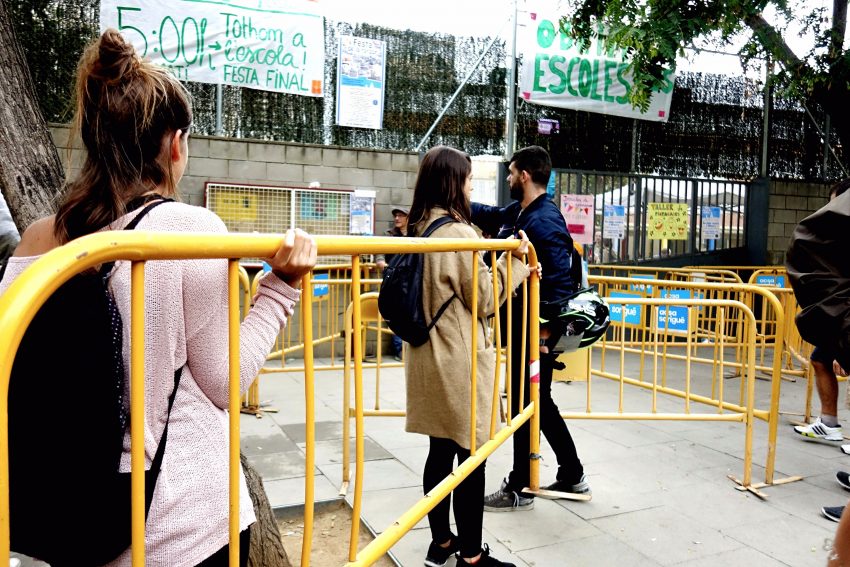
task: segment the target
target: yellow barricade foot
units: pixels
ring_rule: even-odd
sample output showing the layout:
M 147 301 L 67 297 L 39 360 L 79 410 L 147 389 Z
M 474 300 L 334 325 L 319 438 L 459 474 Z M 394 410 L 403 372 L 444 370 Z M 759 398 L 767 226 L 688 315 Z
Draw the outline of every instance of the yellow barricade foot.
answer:
M 577 501 L 591 501 L 592 497 L 592 493 L 581 493 L 583 494 L 562 492 L 543 489 L 533 490 L 527 487 L 523 489 L 523 493 L 533 494 L 535 496 L 546 499 L 553 500 L 563 499 Z

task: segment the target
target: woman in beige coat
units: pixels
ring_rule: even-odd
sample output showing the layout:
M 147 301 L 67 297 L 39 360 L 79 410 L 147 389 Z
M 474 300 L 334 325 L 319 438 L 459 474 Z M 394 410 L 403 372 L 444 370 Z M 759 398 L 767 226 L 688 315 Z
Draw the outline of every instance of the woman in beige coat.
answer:
M 406 431 L 429 435 L 430 448 L 423 474 L 424 492 L 428 493 L 453 470 L 455 456 L 460 463 L 470 456 L 471 332 L 475 313 L 477 338 L 477 412 L 476 445 L 480 447 L 488 438 L 494 387 L 495 352 L 491 341 L 487 319 L 506 298 L 507 269 L 512 270 L 512 282 L 515 287 L 530 274 L 521 258 L 528 248 L 528 238 L 521 233 L 522 245 L 517 251 L 502 254 L 496 264 L 498 289 L 493 288 L 492 273 L 478 253 L 462 252 L 431 253 L 425 256 L 423 276 L 423 308 L 428 320 L 449 300 L 449 305 L 430 333 L 429 341 L 418 347 L 411 347 L 406 358 L 407 408 Z M 421 234 L 438 218 L 449 215 L 456 221 L 439 227 L 431 236 L 446 238 L 479 238 L 470 224 L 471 161 L 468 155 L 452 148 L 439 146 L 428 151 L 420 166 L 409 217 L 409 235 Z M 453 553 L 458 553 L 458 565 L 513 566 L 490 557 L 488 547 L 481 548 L 484 488 L 484 463 L 453 491 L 455 518 L 459 536 L 452 534 L 449 525 L 450 498 L 446 498 L 428 514 L 432 540 L 425 562 L 428 567 L 442 567 Z M 472 305 L 472 259 L 479 264 L 477 305 Z

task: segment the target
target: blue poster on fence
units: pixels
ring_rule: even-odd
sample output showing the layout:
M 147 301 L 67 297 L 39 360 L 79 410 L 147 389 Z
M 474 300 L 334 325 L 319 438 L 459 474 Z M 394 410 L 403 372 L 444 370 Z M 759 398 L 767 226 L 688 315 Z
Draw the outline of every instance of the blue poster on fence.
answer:
M 642 322 L 642 305 L 632 304 L 625 305 L 620 303 L 612 302 L 609 304 L 610 310 L 610 317 L 613 322 L 620 322 L 629 325 L 641 326 Z M 618 292 L 614 291 L 609 294 L 609 298 L 627 298 L 632 299 L 641 297 L 639 294 L 626 292 Z
M 690 328 L 689 325 L 689 310 L 687 306 L 659 306 L 657 313 L 657 324 L 659 331 L 663 331 L 665 328 L 669 331 L 678 332 L 688 332 Z M 668 299 L 691 299 L 691 290 L 683 289 L 661 290 L 661 298 Z
M 756 284 L 763 286 L 778 287 L 785 288 L 785 275 L 760 275 L 756 277 Z
M 329 280 L 329 274 L 319 274 L 314 276 L 313 277 L 313 296 L 318 297 L 327 296 L 329 292 L 329 283 L 314 283 L 318 280 Z
M 648 295 L 651 295 L 653 291 L 653 286 L 641 283 L 641 284 L 630 284 L 630 290 L 637 291 L 644 293 Z M 659 279 L 654 275 L 644 275 L 630 274 L 630 279 L 645 280 L 650 280 Z

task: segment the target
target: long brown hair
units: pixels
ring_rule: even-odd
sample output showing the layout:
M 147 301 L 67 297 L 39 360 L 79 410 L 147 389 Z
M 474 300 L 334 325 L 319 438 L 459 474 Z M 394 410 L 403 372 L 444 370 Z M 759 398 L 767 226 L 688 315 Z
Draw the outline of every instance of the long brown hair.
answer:
M 471 159 L 466 153 L 447 146 L 436 146 L 428 151 L 421 162 L 414 190 L 413 202 L 409 213 L 408 235 L 415 235 L 422 232 L 421 228 L 435 206 L 444 208 L 454 217 L 467 223 L 471 223 L 470 203 L 464 191 L 465 183 L 471 171 Z
M 108 29 L 86 49 L 79 62 L 75 90 L 75 113 L 71 139 L 78 133 L 87 151 L 85 161 L 77 177 L 67 185 L 54 222 L 54 233 L 57 240 L 63 242 L 101 229 L 126 213 L 126 204 L 134 198 L 164 184 L 170 194 L 176 192 L 170 156 L 163 157 L 163 149 L 177 130 L 187 134 L 192 122 L 190 98 L 184 87 L 164 69 L 140 58 L 131 44 L 127 43 L 115 29 Z

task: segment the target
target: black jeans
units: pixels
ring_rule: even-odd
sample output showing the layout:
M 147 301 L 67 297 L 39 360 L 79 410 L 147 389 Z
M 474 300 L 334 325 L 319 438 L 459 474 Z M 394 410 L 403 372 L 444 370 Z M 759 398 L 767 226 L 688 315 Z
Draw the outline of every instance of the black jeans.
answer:
M 221 548 L 214 554 L 197 565 L 196 567 L 229 567 L 229 544 Z M 247 567 L 248 563 L 248 558 L 250 543 L 250 525 L 246 530 L 242 531 L 239 536 L 239 567 Z
M 555 453 L 559 466 L 556 479 L 574 484 L 580 481 L 584 471 L 573 440 L 558 407 L 552 399 L 551 391 L 554 362 L 557 356 L 550 354 L 541 354 L 539 391 L 540 409 L 540 429 Z M 530 420 L 517 430 L 513 437 L 513 468 L 508 478 L 508 489 L 519 492 L 530 484 L 529 460 L 530 450 Z M 512 335 L 513 350 L 511 365 L 511 383 L 512 393 L 510 413 L 513 418 L 521 412 L 519 402 L 521 359 L 521 329 L 517 324 Z M 524 376 L 524 405 L 528 405 L 530 398 L 530 378 L 527 355 Z M 555 344 L 559 336 L 550 338 L 549 344 Z
M 444 499 L 428 513 L 428 517 L 433 541 L 440 545 L 451 538 L 449 511 L 452 497 L 454 498 L 454 514 L 458 532 L 459 550 L 462 557 L 475 557 L 481 550 L 483 515 L 483 504 L 485 485 L 485 461 L 461 483 Z M 463 448 L 451 439 L 429 437 L 430 447 L 423 474 L 423 487 L 426 494 L 451 473 L 456 455 L 460 464 L 470 456 L 470 451 Z

